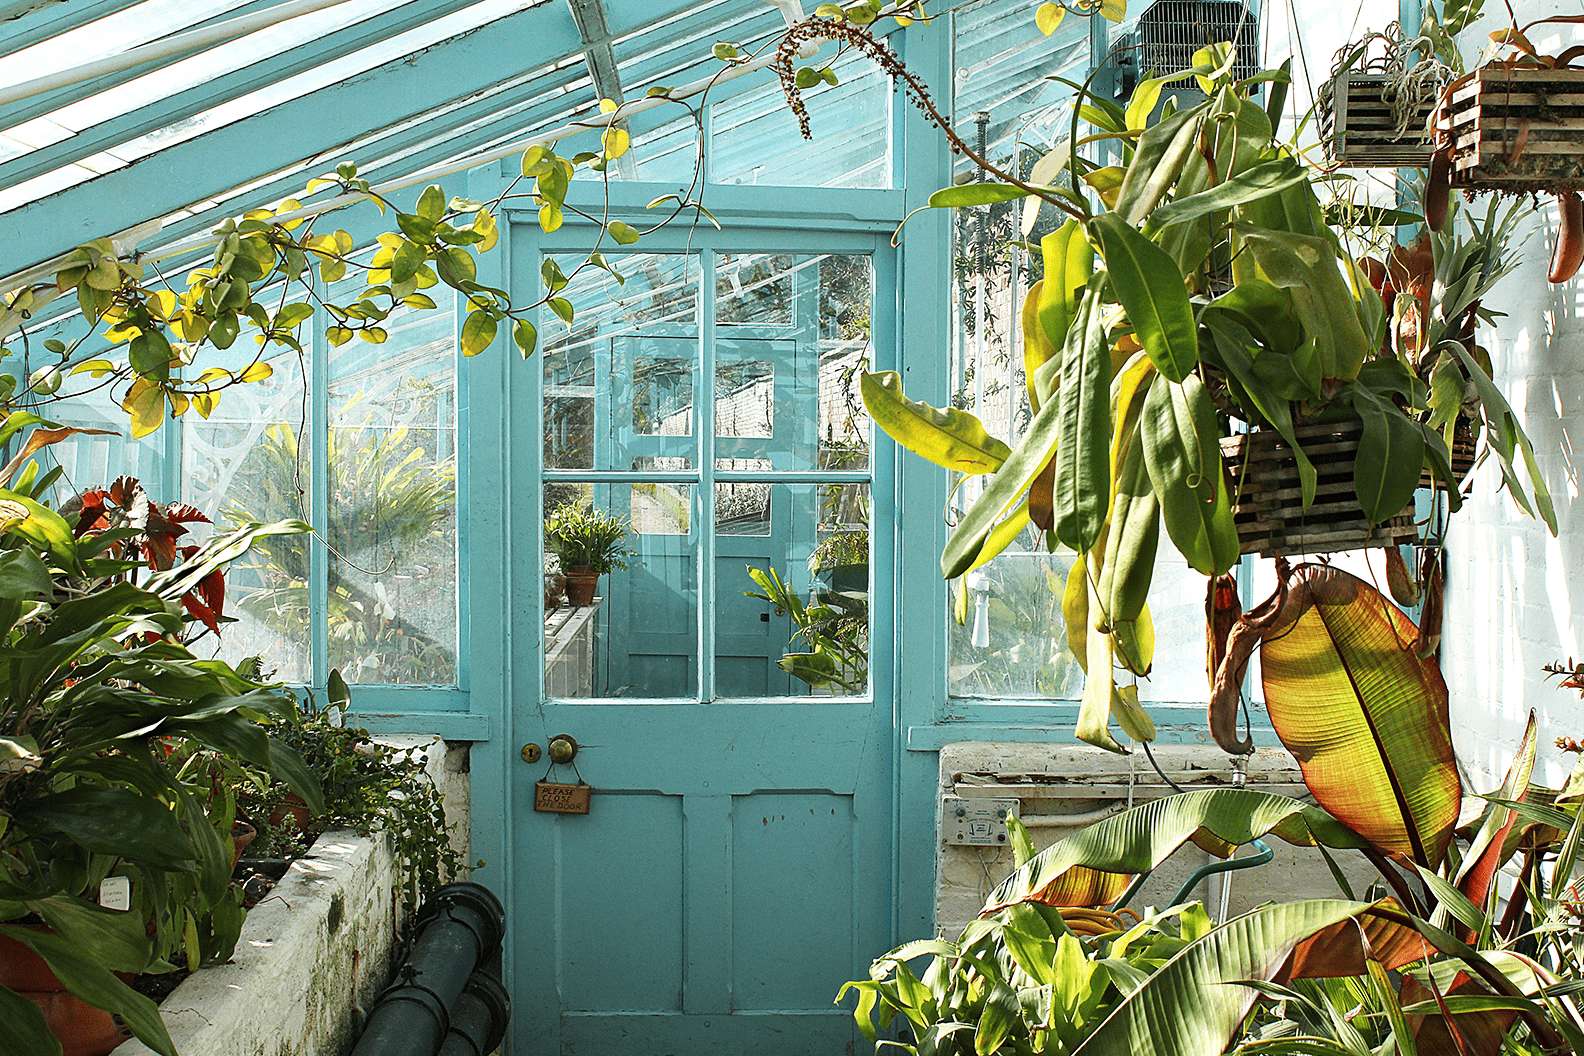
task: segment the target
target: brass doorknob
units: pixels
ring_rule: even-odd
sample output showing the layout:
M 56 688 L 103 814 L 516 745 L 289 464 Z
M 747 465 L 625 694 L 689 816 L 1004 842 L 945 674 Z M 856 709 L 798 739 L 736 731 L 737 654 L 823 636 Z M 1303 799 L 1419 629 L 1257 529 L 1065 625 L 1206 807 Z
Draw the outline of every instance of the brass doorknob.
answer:
M 529 742 L 524 744 L 520 751 L 521 757 L 525 763 L 532 764 L 538 762 L 541 757 L 541 748 L 536 742 Z
M 578 744 L 570 735 L 562 734 L 556 736 L 549 741 L 548 748 L 550 760 L 557 765 L 571 763 L 578 751 Z

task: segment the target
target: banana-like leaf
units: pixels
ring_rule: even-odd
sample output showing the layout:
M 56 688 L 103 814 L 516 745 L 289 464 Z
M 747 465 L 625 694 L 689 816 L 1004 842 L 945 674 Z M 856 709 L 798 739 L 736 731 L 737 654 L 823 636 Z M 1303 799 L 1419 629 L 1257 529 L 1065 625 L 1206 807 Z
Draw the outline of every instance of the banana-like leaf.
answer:
M 990 435 L 976 416 L 954 408 L 939 409 L 908 398 L 902 392 L 900 374 L 889 372 L 863 373 L 860 382 L 860 393 L 866 409 L 874 422 L 902 447 L 937 465 L 964 474 L 994 473 L 1007 459 L 1012 452 L 1006 443 Z
M 1147 471 L 1159 501 L 1167 532 L 1192 567 L 1206 576 L 1224 573 L 1238 561 L 1240 549 L 1218 443 L 1219 432 L 1213 405 L 1197 375 L 1190 375 L 1178 384 L 1161 375 L 1154 380 L 1147 395 L 1140 425 Z
M 1409 618 L 1371 585 L 1335 567 L 1310 564 L 1292 570 L 1269 618 L 1244 617 L 1229 637 L 1228 656 L 1219 673 L 1212 707 L 1224 706 L 1256 639 L 1260 645 L 1265 704 L 1274 730 L 1299 762 L 1307 784 L 1320 806 L 1386 853 L 1404 856 L 1433 869 L 1441 862 L 1451 841 L 1462 799 L 1450 735 L 1447 687 L 1434 660 L 1421 660 L 1413 650 L 1417 630 Z
M 1187 792 L 1155 800 L 1101 821 L 1050 846 L 1011 875 L 990 896 L 982 912 L 987 913 L 1024 901 L 1059 906 L 1097 906 L 1116 900 L 1135 874 L 1152 871 L 1190 839 L 1209 852 L 1227 856 L 1237 847 L 1271 834 L 1293 845 L 1361 849 L 1369 844 L 1324 811 L 1285 796 L 1249 789 L 1219 788 Z
M 1517 821 L 1517 813 L 1499 803 L 1493 803 L 1464 857 L 1456 879 L 1458 890 L 1476 906 L 1483 906 L 1497 874 L 1506 860 L 1504 852 L 1507 837 Z M 1537 755 L 1537 716 L 1531 709 L 1524 735 L 1496 798 L 1502 801 L 1520 801 L 1527 797 Z
M 1092 224 L 1101 244 L 1112 288 L 1122 305 L 1137 337 L 1162 375 L 1180 383 L 1199 361 L 1196 324 L 1180 269 L 1167 253 L 1112 212 L 1097 217 Z
M 1110 493 L 1109 443 L 1112 435 L 1109 392 L 1112 369 L 1101 300 L 1106 277 L 1103 272 L 1091 276 L 1064 348 L 1061 389 L 1056 401 L 1060 419 L 1060 436 L 1055 453 L 1056 467 L 1053 490 L 1055 516 L 1054 533 L 1060 542 L 1078 552 L 1087 552 L 1095 545 L 1105 520 Z
M 1176 955 L 1123 1000 L 1075 1051 L 1075 1056 L 1221 1056 L 1260 992 L 1249 982 L 1267 982 L 1282 976 L 1301 943 L 1312 936 L 1340 926 L 1349 927 L 1393 908 L 1377 904 L 1335 900 L 1306 900 L 1264 906 L 1218 927 Z

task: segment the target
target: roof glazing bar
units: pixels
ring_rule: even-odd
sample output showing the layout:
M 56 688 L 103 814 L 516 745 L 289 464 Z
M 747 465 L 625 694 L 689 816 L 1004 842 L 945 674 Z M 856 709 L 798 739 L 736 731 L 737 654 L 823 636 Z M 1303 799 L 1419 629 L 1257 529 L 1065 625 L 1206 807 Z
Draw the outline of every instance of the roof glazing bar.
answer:
M 346 3 L 351 0 L 288 0 L 266 10 L 165 37 L 118 54 L 26 81 L 0 88 L 0 107 L 43 93 L 118 72 L 151 61 L 174 60 L 215 45 L 227 42 L 294 17 Z

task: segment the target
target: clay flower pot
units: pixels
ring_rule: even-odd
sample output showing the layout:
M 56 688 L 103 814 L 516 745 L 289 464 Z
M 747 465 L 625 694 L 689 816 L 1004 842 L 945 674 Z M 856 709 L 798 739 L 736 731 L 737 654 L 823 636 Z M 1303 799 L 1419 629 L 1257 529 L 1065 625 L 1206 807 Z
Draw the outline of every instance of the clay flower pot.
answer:
M 256 828 L 244 821 L 238 820 L 233 823 L 232 832 L 233 847 L 231 859 L 231 866 L 234 870 L 246 850 L 254 841 L 258 834 Z
M 305 801 L 295 793 L 289 793 L 282 804 L 271 812 L 268 823 L 272 826 L 278 826 L 289 815 L 293 820 L 299 833 L 308 833 L 311 820 L 311 814 Z
M 60 1042 L 64 1056 L 105 1056 L 130 1036 L 116 1021 L 110 1012 L 94 1007 L 67 991 L 45 961 L 24 944 L 0 935 L 0 984 L 40 1008 L 49 1029 Z M 46 931 L 42 925 L 23 925 Z
M 575 607 L 586 607 L 593 603 L 599 579 L 599 574 L 585 569 L 573 569 L 566 572 L 566 595 L 569 604 Z

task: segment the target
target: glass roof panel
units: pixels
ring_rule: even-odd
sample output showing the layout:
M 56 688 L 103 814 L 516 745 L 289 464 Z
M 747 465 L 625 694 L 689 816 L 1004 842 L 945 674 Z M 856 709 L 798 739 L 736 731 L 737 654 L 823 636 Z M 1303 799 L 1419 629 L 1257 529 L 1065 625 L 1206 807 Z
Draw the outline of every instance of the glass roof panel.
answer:
M 988 114 L 987 141 L 992 158 L 1009 159 L 1018 143 L 1047 147 L 1066 137 L 1072 89 L 1050 78 L 1056 75 L 1081 82 L 1089 69 L 1090 54 L 1088 19 L 1075 17 L 1065 19 L 1051 37 L 1041 35 L 1023 0 L 982 0 L 959 9 L 953 17 L 954 112 L 957 130 L 973 143 L 976 114 Z M 958 171 L 966 171 L 967 161 L 958 161 Z
M 146 0 L 69 31 L 41 41 L 6 57 L 8 62 L 0 65 L 0 88 L 49 75 L 72 67 L 112 56 L 199 24 L 242 6 L 248 0 Z

